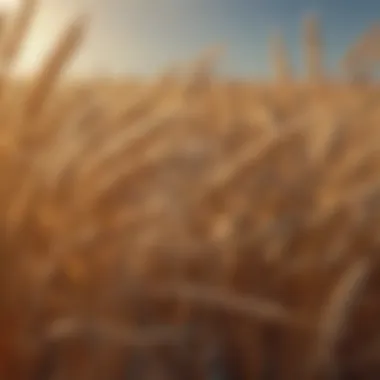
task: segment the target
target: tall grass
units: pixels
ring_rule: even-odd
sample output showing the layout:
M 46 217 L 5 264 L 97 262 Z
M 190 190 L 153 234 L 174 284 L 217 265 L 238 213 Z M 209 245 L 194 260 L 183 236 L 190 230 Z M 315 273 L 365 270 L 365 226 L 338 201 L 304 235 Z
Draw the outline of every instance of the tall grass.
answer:
M 20 83 L 11 76 L 12 65 L 26 33 L 36 1 L 27 0 L 2 36 L 0 117 L 0 380 L 115 379 L 374 379 L 380 375 L 379 338 L 379 303 L 380 169 L 378 88 L 332 84 L 318 76 L 319 86 L 287 83 L 263 85 L 225 82 L 214 79 L 211 62 L 218 52 L 208 51 L 185 76 L 162 75 L 156 82 L 132 86 L 111 82 L 76 84 L 58 80 L 86 30 L 81 20 L 72 23 L 30 82 Z M 320 72 L 315 61 L 311 72 Z

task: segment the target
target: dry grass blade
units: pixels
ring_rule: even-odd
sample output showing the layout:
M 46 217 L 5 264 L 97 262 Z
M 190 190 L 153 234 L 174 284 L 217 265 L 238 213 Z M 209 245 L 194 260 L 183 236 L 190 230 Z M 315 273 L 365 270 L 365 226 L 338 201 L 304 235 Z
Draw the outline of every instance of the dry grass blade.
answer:
M 225 290 L 221 291 L 216 288 L 211 288 L 207 286 L 201 286 L 178 283 L 171 286 L 157 286 L 153 289 L 148 289 L 148 294 L 154 298 L 163 299 L 173 299 L 182 301 L 186 301 L 196 307 L 201 307 L 222 310 L 231 313 L 269 322 L 273 322 L 282 325 L 288 325 L 296 326 L 300 328 L 309 328 L 308 324 L 294 316 L 282 306 L 274 302 L 252 296 L 243 296 L 235 294 Z
M 223 46 L 217 46 L 207 49 L 190 67 L 190 72 L 185 84 L 185 89 L 184 94 L 187 96 L 194 96 L 202 94 L 208 87 L 210 83 L 213 71 L 224 50 Z
M 22 0 L 21 5 L 14 18 L 15 19 L 9 18 L 9 24 L 5 29 L 1 39 L 0 49 L 1 71 L 2 76 L 8 74 L 8 70 L 12 64 L 14 64 L 17 57 L 21 50 L 21 46 L 28 33 L 38 2 L 38 0 Z
M 289 84 L 292 80 L 293 75 L 293 71 L 291 65 L 289 61 L 287 52 L 285 44 L 282 37 L 282 33 L 276 33 L 272 38 L 271 43 L 273 51 L 272 58 L 274 65 L 275 75 L 275 79 L 278 84 Z
M 318 333 L 315 352 L 312 358 L 313 368 L 325 374 L 331 374 L 333 377 L 339 373 L 339 367 L 335 353 L 336 348 L 339 341 L 348 327 L 347 325 L 350 317 L 350 313 L 364 290 L 370 273 L 371 263 L 367 258 L 362 258 L 350 266 L 342 276 L 331 293 L 326 304 L 322 309 L 319 324 Z
M 59 76 L 62 72 L 65 66 L 73 55 L 81 42 L 85 32 L 87 23 L 86 17 L 82 17 L 75 21 L 66 31 L 51 53 L 46 62 L 41 68 L 39 73 L 34 79 L 30 92 L 26 100 L 24 109 L 26 120 L 34 119 L 40 114 L 43 107 L 50 94 L 52 89 L 56 83 Z
M 135 328 L 131 329 L 100 321 L 81 321 L 71 318 L 63 318 L 52 323 L 47 330 L 45 334 L 45 339 L 52 341 L 58 341 L 75 337 L 86 336 L 91 336 L 103 342 L 111 342 L 131 347 L 147 347 L 171 344 L 179 344 L 184 338 L 184 331 L 178 327 L 172 326 L 153 327 L 140 329 Z

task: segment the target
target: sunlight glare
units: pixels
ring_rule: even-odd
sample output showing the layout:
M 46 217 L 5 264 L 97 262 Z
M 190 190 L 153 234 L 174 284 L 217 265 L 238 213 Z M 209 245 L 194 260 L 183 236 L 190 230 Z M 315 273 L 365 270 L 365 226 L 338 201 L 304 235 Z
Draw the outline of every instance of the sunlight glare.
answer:
M 19 0 L 0 0 L 0 12 L 3 11 L 13 10 L 14 9 L 18 7 L 20 2 Z

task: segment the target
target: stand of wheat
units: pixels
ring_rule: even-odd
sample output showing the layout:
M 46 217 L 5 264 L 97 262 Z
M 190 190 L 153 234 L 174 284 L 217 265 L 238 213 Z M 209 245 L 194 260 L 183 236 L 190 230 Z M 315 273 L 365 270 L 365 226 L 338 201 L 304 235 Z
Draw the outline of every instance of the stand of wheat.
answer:
M 380 283 L 379 279 L 380 217 L 380 107 L 380 89 L 372 82 L 356 84 L 331 81 L 322 69 L 321 46 L 315 19 L 305 24 L 306 55 L 309 71 L 308 81 L 296 81 L 292 76 L 283 42 L 275 38 L 276 82 L 263 85 L 245 82 L 235 83 L 215 79 L 212 72 L 216 51 L 208 51 L 180 76 L 168 71 L 153 83 L 133 84 L 123 79 L 84 82 L 58 79 L 84 34 L 84 20 L 77 19 L 54 46 L 37 73 L 27 80 L 20 80 L 11 73 L 36 8 L 35 0 L 25 0 L 18 11 L 1 22 L 0 71 L 0 380 L 244 379 L 380 379 Z M 360 58 L 376 59 L 368 37 L 344 58 L 352 77 L 360 71 Z

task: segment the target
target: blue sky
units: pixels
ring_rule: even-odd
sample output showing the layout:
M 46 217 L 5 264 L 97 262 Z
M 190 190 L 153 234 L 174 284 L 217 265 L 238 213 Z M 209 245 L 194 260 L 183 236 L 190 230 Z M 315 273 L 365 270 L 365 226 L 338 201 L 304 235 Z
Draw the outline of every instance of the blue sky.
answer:
M 79 72 L 107 71 L 113 73 L 140 74 L 149 74 L 157 72 L 174 63 L 186 61 L 194 57 L 205 48 L 214 44 L 226 44 L 227 51 L 221 67 L 222 71 L 236 77 L 261 77 L 270 75 L 271 71 L 268 44 L 271 33 L 277 30 L 282 33 L 297 69 L 302 70 L 301 31 L 302 16 L 310 12 L 316 13 L 320 20 L 325 44 L 327 65 L 332 68 L 350 43 L 369 26 L 380 18 L 380 0 L 168 0 L 42 0 L 42 7 L 34 28 L 24 62 L 39 58 L 39 53 L 51 42 L 56 32 L 74 15 L 84 9 L 92 14 L 93 22 L 85 45 L 74 67 Z

